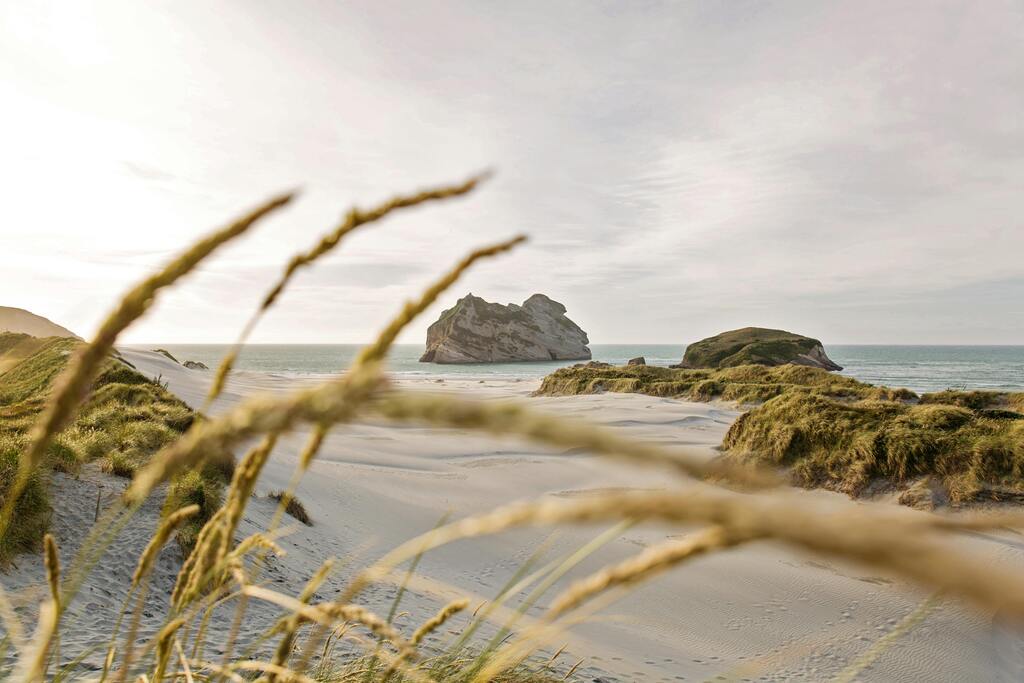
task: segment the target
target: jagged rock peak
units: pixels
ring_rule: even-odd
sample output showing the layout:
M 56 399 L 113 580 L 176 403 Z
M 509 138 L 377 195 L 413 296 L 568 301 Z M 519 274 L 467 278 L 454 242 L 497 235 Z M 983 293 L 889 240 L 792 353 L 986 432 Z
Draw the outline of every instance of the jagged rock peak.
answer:
M 565 315 L 567 311 L 565 306 L 543 294 L 533 294 L 520 305 L 491 303 L 470 293 L 458 300 L 455 306 L 443 312 L 437 321 L 428 328 L 426 350 L 420 362 L 462 363 L 568 360 L 591 359 L 587 334 Z

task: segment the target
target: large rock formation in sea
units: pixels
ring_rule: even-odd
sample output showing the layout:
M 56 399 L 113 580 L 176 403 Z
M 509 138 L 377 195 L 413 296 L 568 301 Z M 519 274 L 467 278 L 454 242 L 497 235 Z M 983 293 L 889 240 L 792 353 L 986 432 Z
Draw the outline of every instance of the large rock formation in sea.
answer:
M 77 335 L 63 327 L 43 317 L 19 308 L 0 306 L 0 332 L 10 332 L 27 334 L 36 338 L 55 337 L 64 337 L 79 338 Z
M 721 333 L 691 344 L 686 348 L 683 360 L 677 367 L 688 368 L 721 368 L 749 364 L 769 366 L 783 365 L 788 363 L 820 368 L 831 371 L 841 370 L 841 367 L 828 358 L 819 340 L 786 331 L 751 327 Z
M 587 334 L 565 315 L 566 307 L 542 294 L 534 294 L 520 305 L 491 303 L 468 293 L 428 328 L 426 350 L 420 361 L 446 364 L 463 363 L 566 360 L 584 360 L 592 358 Z

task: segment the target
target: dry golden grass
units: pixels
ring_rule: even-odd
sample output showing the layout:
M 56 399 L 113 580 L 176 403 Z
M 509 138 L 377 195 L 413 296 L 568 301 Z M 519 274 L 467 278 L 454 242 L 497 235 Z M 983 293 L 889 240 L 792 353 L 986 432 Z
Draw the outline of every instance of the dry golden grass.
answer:
M 119 635 L 115 629 L 100 680 L 244 681 L 259 673 L 264 680 L 323 681 L 546 681 L 559 679 L 547 668 L 531 669 L 524 661 L 537 645 L 586 615 L 630 587 L 697 557 L 757 539 L 770 539 L 803 551 L 852 560 L 896 572 L 933 590 L 1024 618 L 1024 577 L 962 552 L 957 535 L 964 530 L 1024 525 L 1024 515 L 948 517 L 911 513 L 889 506 L 823 501 L 777 487 L 779 479 L 765 470 L 707 461 L 683 450 L 638 443 L 596 426 L 541 415 L 520 404 L 482 404 L 469 399 L 405 394 L 391 388 L 380 366 L 400 330 L 425 310 L 477 260 L 505 252 L 523 240 L 518 238 L 473 252 L 401 310 L 344 377 L 282 397 L 254 397 L 218 417 L 197 422 L 138 470 L 125 496 L 125 519 L 158 485 L 253 437 L 263 439 L 239 462 L 220 508 L 204 525 L 180 573 L 161 629 L 150 642 L 113 647 Z M 255 579 L 260 552 L 273 547 L 274 528 L 234 544 L 236 529 L 278 435 L 304 425 L 314 428 L 295 481 L 306 471 L 328 429 L 364 414 L 526 438 L 561 448 L 583 448 L 598 455 L 661 468 L 679 477 L 676 485 L 659 492 L 608 493 L 581 500 L 538 500 L 504 507 L 483 515 L 455 521 L 405 543 L 354 576 L 337 600 L 313 602 L 314 593 L 332 567 L 328 561 L 296 598 L 268 589 Z M 438 658 L 424 658 L 420 646 L 427 635 L 468 607 L 463 599 L 450 603 L 409 636 L 357 601 L 369 583 L 388 579 L 399 565 L 445 543 L 503 532 L 516 527 L 620 522 L 603 536 L 613 538 L 627 525 L 654 522 L 686 528 L 689 537 L 660 544 L 618 565 L 607 567 L 575 583 L 554 601 L 546 622 L 507 645 L 496 643 L 469 659 L 457 649 Z M 44 449 L 73 417 L 84 392 L 121 331 L 148 309 L 154 295 L 192 269 L 217 247 L 291 199 L 288 194 L 265 205 L 184 252 L 164 270 L 133 288 L 63 375 L 21 458 L 19 482 L 41 466 Z M 12 681 L 39 681 L 57 672 L 51 658 L 65 601 L 74 600 L 74 585 L 60 588 L 56 543 L 46 541 L 51 596 L 41 604 L 35 633 L 29 640 L 15 636 L 19 628 L 8 628 L 19 655 Z M 332 248 L 346 232 L 398 208 L 471 191 L 476 181 L 393 201 L 365 214 L 356 211 L 314 248 L 293 258 L 259 309 L 271 306 L 294 272 Z M 267 637 L 279 638 L 270 661 L 234 653 L 235 640 L 250 600 L 276 604 L 283 616 Z M 234 600 L 238 606 L 221 663 L 203 658 L 200 642 L 215 605 Z M 344 668 L 314 661 L 316 652 L 328 657 L 335 634 L 362 631 L 366 657 Z M 196 512 L 190 507 L 172 512 L 141 556 L 133 581 L 141 591 L 155 555 L 174 528 Z M 98 557 L 111 534 L 98 533 L 87 538 L 86 553 Z M 699 481 L 709 476 L 742 484 L 742 492 Z M 4 503 L 0 532 L 6 527 L 13 502 Z M 293 656 L 305 625 L 310 625 L 299 657 Z M 573 563 L 546 573 L 548 583 Z M 0 599 L 4 619 L 12 613 Z M 281 497 L 282 507 L 294 487 Z M 231 365 L 222 366 L 222 381 Z M 495 603 L 508 599 L 504 590 Z
M 297 271 L 308 266 L 337 247 L 344 237 L 359 227 L 382 219 L 394 211 L 412 207 L 429 202 L 447 199 L 469 193 L 487 178 L 488 173 L 472 177 L 463 183 L 421 191 L 410 195 L 396 197 L 368 211 L 352 208 L 338 226 L 324 236 L 308 251 L 298 253 L 291 258 L 282 274 L 265 295 L 257 310 L 247 322 L 234 345 L 222 361 L 217 371 L 206 401 L 207 406 L 222 392 L 229 374 L 243 345 L 264 313 L 272 307 Z

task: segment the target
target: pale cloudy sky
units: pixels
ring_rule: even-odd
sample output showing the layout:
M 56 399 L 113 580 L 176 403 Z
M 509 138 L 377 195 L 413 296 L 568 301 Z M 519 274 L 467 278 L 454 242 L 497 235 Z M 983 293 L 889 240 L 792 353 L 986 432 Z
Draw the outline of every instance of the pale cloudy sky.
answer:
M 340 251 L 300 277 L 253 337 L 262 342 L 358 342 L 367 340 L 400 304 L 471 247 L 525 231 L 533 240 L 509 256 L 483 264 L 402 339 L 417 343 L 439 311 L 469 290 L 490 300 L 519 302 L 538 290 L 564 302 L 595 343 L 685 342 L 743 324 L 789 328 L 834 343 L 1024 343 L 1024 4 L 1016 1 L 952 2 L 385 2 L 281 1 L 49 2 L 2 0 L 0 4 L 0 305 L 24 307 L 88 335 L 120 292 L 197 237 L 277 191 L 301 186 L 301 200 L 204 265 L 128 333 L 126 342 L 213 342 L 230 341 L 288 255 L 311 244 L 354 201 L 365 207 L 387 196 L 493 167 L 499 175 L 471 198 L 401 215 L 355 236 Z

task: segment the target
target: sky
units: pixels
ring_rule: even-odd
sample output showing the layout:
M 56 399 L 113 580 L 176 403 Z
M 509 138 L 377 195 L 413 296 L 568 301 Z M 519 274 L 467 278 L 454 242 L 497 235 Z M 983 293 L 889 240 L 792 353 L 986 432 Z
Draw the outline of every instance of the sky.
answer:
M 495 177 L 467 198 L 414 209 L 364 229 L 296 280 L 251 338 L 266 343 L 356 343 L 369 340 L 401 305 L 473 247 L 525 233 L 531 241 L 506 256 L 480 264 L 399 339 L 421 344 L 428 324 L 466 292 L 507 304 L 541 291 L 562 303 L 595 343 L 681 343 L 746 325 L 784 328 L 835 343 L 1024 344 L 1024 4 L 1012 0 L 884 2 L 335 2 L 326 0 L 30 2 L 0 1 L 0 305 L 26 308 L 88 337 L 125 290 L 197 239 L 278 192 L 299 188 L 297 201 L 218 253 L 170 291 L 121 338 L 128 343 L 231 342 L 291 253 L 308 248 L 353 205 L 366 208 L 393 195 L 494 169 Z

